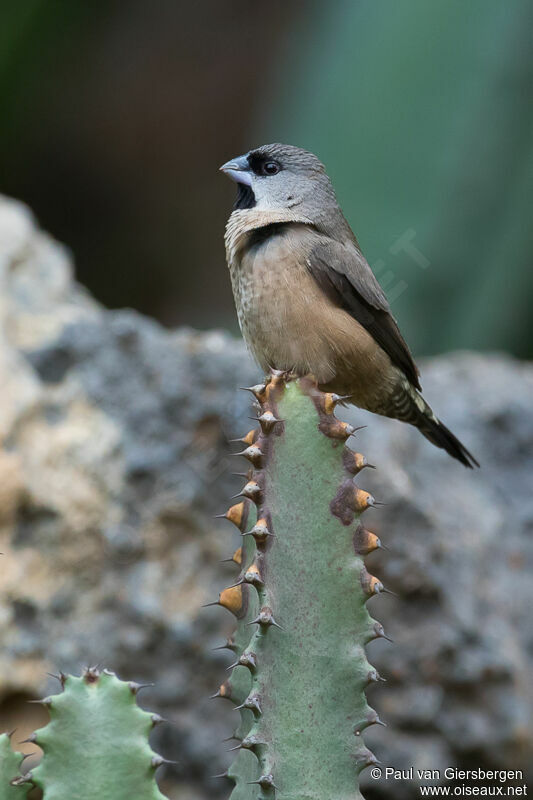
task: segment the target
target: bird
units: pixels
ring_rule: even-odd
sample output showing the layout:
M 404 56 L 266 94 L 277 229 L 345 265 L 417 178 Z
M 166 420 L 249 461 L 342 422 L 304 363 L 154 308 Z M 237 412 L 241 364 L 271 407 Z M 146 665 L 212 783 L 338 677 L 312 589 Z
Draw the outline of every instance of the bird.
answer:
M 312 375 L 320 390 L 341 394 L 349 404 L 414 425 L 432 443 L 469 468 L 480 465 L 456 436 L 440 421 L 422 395 L 418 369 L 391 310 L 385 294 L 364 257 L 357 240 L 338 203 L 333 186 L 321 161 L 312 152 L 290 145 L 275 143 L 261 146 L 225 163 L 219 169 L 237 184 L 237 197 L 225 230 L 225 248 L 239 324 L 247 346 L 264 372 L 274 368 L 300 376 Z

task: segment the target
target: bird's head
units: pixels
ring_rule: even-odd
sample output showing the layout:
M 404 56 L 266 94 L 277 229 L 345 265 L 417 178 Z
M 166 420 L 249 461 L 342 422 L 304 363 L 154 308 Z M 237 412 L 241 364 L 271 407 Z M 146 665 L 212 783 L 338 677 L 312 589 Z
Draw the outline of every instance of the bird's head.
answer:
M 326 173 L 323 165 L 316 156 L 307 151 L 293 146 L 276 143 L 261 146 L 227 162 L 219 169 L 237 183 L 238 191 L 235 208 L 270 211 L 283 210 L 298 207 L 298 211 L 313 219 L 319 211 L 323 212 L 326 207 L 336 205 L 336 198 L 329 178 Z

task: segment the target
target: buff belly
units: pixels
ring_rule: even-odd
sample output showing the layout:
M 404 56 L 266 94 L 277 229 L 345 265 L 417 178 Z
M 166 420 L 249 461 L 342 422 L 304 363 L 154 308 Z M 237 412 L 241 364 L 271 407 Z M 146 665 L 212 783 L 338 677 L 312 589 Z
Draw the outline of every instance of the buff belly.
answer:
M 256 249 L 250 250 L 231 271 L 234 293 L 243 336 L 262 369 L 266 371 L 271 367 L 290 370 L 300 375 L 312 374 L 324 389 L 351 396 L 355 405 L 382 413 L 401 376 L 386 354 L 356 320 L 329 300 L 306 269 L 304 258 L 295 257 L 294 244 L 288 235 L 272 238 Z

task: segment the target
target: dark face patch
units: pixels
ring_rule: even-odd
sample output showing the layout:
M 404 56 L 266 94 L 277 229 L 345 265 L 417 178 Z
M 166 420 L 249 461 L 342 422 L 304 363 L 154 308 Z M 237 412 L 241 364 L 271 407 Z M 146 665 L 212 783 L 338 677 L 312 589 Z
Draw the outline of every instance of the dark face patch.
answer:
M 248 155 L 248 162 L 253 173 L 260 177 L 266 177 L 274 175 L 281 171 L 282 165 L 279 160 L 269 155 L 257 152 L 253 152 Z
M 256 199 L 253 191 L 251 187 L 240 183 L 237 186 L 237 196 L 234 205 L 234 210 L 252 209 L 256 204 Z

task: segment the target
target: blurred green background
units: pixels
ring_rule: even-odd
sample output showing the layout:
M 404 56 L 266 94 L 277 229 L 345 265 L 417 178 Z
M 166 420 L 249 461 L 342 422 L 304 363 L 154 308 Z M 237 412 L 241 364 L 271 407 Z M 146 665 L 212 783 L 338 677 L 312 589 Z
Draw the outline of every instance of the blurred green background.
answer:
M 233 188 L 216 170 L 223 161 L 265 141 L 285 141 L 314 150 L 326 164 L 344 209 L 370 263 L 389 294 L 394 311 L 416 356 L 458 348 L 503 349 L 522 357 L 533 357 L 533 288 L 531 214 L 533 166 L 533 79 L 529 40 L 533 19 L 531 0 L 336 0 L 251 3 L 247 0 L 182 2 L 24 0 L 3 3 L 0 30 L 0 191 L 28 202 L 44 227 L 74 250 L 79 278 L 106 306 L 132 306 L 168 324 L 237 329 L 222 245 L 223 228 L 233 200 Z

